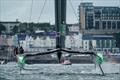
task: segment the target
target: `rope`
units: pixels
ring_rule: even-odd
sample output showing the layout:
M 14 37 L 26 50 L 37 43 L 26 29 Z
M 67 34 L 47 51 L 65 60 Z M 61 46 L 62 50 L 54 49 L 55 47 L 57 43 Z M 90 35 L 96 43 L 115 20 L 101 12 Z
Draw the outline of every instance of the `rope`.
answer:
M 30 8 L 30 12 L 29 23 L 31 21 L 32 15 L 33 4 L 33 0 L 32 0 Z
M 79 20 L 77 14 L 74 8 L 71 0 L 68 0 L 70 4 L 74 14 L 77 20 L 78 22 Z
M 30 7 L 30 12 L 29 19 L 27 24 L 27 28 L 29 28 L 30 25 L 29 24 L 30 20 L 31 22 L 32 14 L 33 4 L 33 0 L 32 1 Z
M 119 5 L 118 5 L 120 9 L 120 0 L 119 1 Z
M 42 9 L 38 18 L 38 23 L 40 21 L 42 14 L 44 10 L 45 6 L 47 2 L 47 0 L 45 0 L 43 5 Z
M 0 21 L 2 21 L 1 17 L 2 15 L 1 16 L 2 12 L 2 5 L 1 7 L 2 1 L 0 0 Z

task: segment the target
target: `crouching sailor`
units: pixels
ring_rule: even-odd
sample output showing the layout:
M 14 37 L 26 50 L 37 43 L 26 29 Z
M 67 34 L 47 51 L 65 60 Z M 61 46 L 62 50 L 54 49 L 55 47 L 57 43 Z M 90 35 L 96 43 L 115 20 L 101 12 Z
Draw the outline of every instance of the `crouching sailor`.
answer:
M 25 61 L 25 60 L 24 56 L 25 58 L 24 54 L 24 50 L 22 47 L 18 48 L 17 46 L 14 50 L 14 54 L 17 60 L 18 66 L 21 68 L 19 69 L 24 69 Z
M 17 58 L 18 66 L 21 68 L 19 69 L 24 69 L 25 61 L 24 54 L 24 50 L 21 46 L 19 49 L 19 55 L 18 53 Z

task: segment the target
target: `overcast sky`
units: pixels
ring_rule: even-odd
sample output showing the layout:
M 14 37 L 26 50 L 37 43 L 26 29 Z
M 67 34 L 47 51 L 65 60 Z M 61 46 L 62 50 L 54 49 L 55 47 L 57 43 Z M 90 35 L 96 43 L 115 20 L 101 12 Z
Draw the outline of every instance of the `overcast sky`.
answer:
M 33 0 L 33 5 L 32 10 L 31 19 L 30 21 L 30 16 L 31 6 L 32 0 L 0 0 L 0 21 L 16 21 L 14 20 L 19 19 L 19 21 L 24 22 L 49 22 L 53 24 L 54 24 L 54 0 L 47 0 L 44 10 L 39 20 L 38 19 L 38 18 L 40 14 L 45 0 Z M 68 3 L 67 6 L 67 23 L 77 23 L 78 21 L 78 20 L 76 16 L 78 16 L 78 7 L 81 1 L 82 2 L 94 2 L 92 3 L 96 6 L 120 6 L 120 0 L 71 0 L 72 3 L 75 10 L 76 15 L 75 15 L 73 10 L 70 4 L 70 0 L 68 0 L 67 3 Z

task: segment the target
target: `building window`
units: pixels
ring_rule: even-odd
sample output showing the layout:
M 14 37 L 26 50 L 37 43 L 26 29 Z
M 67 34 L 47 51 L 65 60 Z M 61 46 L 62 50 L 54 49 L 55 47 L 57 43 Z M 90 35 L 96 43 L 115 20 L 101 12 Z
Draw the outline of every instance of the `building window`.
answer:
M 111 21 L 108 21 L 107 23 L 108 29 L 111 29 Z
M 87 42 L 84 43 L 87 45 Z
M 97 49 L 98 48 L 102 47 L 100 45 L 100 43 L 101 45 L 100 40 L 96 40 L 97 45 Z
M 99 21 L 95 21 L 95 29 L 99 29 L 100 25 Z
M 105 48 L 105 40 L 101 40 L 102 48 Z
M 99 9 L 98 12 L 96 9 L 95 14 L 95 18 L 98 19 L 101 17 L 101 13 Z
M 106 40 L 106 48 L 110 48 L 110 40 Z
M 103 29 L 106 29 L 106 22 L 104 21 L 103 20 L 102 25 Z
M 88 14 L 87 19 L 87 27 L 88 29 L 92 29 L 93 27 L 93 15 L 92 14 Z
M 112 23 L 112 29 L 116 29 L 116 22 L 114 20 Z
M 115 48 L 116 46 L 116 41 L 114 40 L 112 40 L 112 48 Z
M 117 21 L 117 29 L 120 29 L 120 21 Z

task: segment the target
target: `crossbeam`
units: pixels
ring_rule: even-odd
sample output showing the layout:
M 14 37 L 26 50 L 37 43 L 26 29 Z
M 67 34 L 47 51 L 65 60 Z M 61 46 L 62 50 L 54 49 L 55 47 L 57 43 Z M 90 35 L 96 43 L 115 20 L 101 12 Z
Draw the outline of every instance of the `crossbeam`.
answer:
M 28 54 L 24 55 L 24 58 L 33 56 L 44 55 L 51 54 L 55 53 L 53 54 L 57 53 L 58 54 L 60 52 L 72 53 L 79 54 L 86 54 L 87 56 L 87 54 L 95 56 L 101 58 L 94 52 L 83 52 L 70 50 L 63 48 L 56 48 L 58 49 L 54 49 L 46 52 L 42 52 L 34 54 Z M 101 71 L 103 76 L 105 75 L 105 74 L 102 68 L 100 63 L 98 63 L 98 65 Z M 62 54 L 59 56 L 60 61 L 61 59 L 61 57 L 60 57 Z

